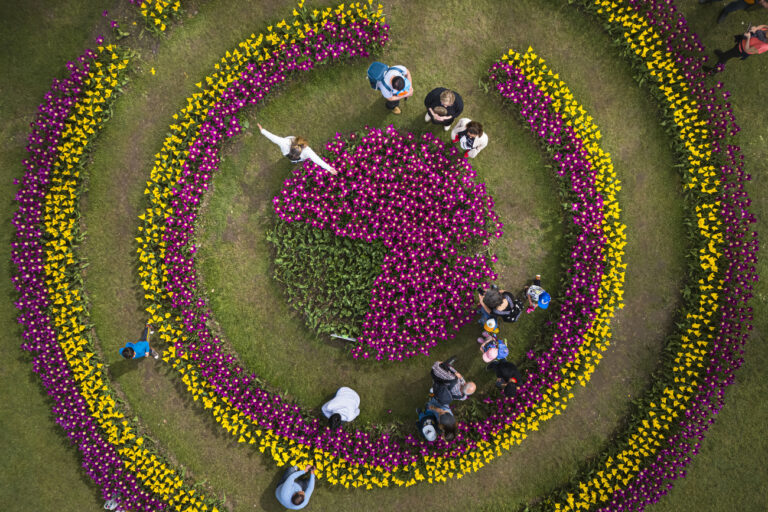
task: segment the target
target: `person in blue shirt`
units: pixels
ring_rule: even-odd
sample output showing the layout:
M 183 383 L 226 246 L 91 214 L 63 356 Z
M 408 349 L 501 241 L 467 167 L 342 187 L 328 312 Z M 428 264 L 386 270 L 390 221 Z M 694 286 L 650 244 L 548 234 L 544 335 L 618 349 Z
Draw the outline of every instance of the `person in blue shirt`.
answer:
M 126 359 L 138 359 L 152 355 L 155 359 L 159 359 L 159 353 L 149 346 L 149 336 L 154 332 L 151 328 L 151 325 L 147 324 L 142 333 L 140 340 L 134 343 L 127 342 L 125 346 L 119 350 L 120 355 Z
M 314 469 L 310 464 L 302 472 L 298 466 L 292 466 L 287 469 L 283 475 L 276 489 L 276 497 L 280 504 L 290 510 L 299 510 L 304 508 L 308 503 L 314 489 L 315 481 Z M 299 481 L 298 479 L 308 473 L 310 478 Z

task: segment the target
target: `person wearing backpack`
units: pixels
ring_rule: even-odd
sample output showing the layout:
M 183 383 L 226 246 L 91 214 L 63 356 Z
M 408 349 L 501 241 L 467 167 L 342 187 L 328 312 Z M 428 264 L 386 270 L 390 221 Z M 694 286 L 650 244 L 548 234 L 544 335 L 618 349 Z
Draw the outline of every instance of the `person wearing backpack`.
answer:
M 398 65 L 390 67 L 380 62 L 374 62 L 369 67 L 367 73 L 368 78 L 371 88 L 379 90 L 386 101 L 385 106 L 395 114 L 400 114 L 401 110 L 399 106 L 401 101 L 413 95 L 414 91 L 410 72 L 403 65 Z
M 742 36 L 741 34 L 734 37 L 735 41 L 735 46 L 726 52 L 716 49 L 715 52 L 718 58 L 717 65 L 723 65 L 729 60 L 733 58 L 740 57 L 742 61 L 751 55 L 760 54 L 768 51 L 768 25 L 761 25 L 756 27 L 750 27 Z M 710 72 L 715 70 L 715 66 L 704 66 L 704 70 Z
M 495 372 L 497 379 L 495 385 L 506 398 L 510 398 L 514 396 L 518 387 L 523 383 L 523 376 L 516 366 L 510 362 L 505 360 L 503 361 L 494 361 L 487 365 L 486 370 Z
M 490 319 L 500 319 L 507 323 L 512 323 L 518 320 L 522 312 L 522 303 L 510 293 L 504 290 L 499 290 L 496 285 L 493 285 L 484 291 L 481 287 L 477 289 L 480 308 L 477 310 L 480 315 L 479 323 L 483 324 Z

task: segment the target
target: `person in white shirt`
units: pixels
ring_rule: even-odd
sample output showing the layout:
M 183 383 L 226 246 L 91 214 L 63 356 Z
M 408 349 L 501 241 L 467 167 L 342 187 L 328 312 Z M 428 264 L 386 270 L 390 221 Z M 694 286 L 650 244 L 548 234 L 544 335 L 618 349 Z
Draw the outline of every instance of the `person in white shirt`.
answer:
M 380 91 L 382 95 L 386 100 L 385 106 L 395 114 L 401 114 L 400 104 L 400 100 L 406 99 L 414 94 L 410 72 L 404 66 L 398 65 L 389 68 L 384 75 L 383 80 L 376 83 L 376 89 Z
M 258 128 L 263 135 L 279 147 L 283 156 L 287 157 L 292 163 L 297 163 L 302 162 L 308 159 L 335 176 L 337 171 L 316 154 L 308 145 L 307 141 L 302 137 L 289 136 L 285 137 L 280 137 L 273 134 L 257 123 Z
M 453 129 L 451 135 L 453 143 L 458 143 L 464 152 L 464 156 L 468 158 L 474 158 L 481 150 L 487 146 L 488 142 L 488 135 L 484 132 L 482 124 L 476 121 L 472 121 L 468 118 L 461 118 Z
M 334 398 L 329 401 L 322 406 L 322 412 L 325 417 L 329 419 L 329 427 L 333 430 L 340 428 L 342 424 L 350 422 L 356 418 L 359 414 L 360 397 L 355 391 L 347 387 L 342 387 L 338 389 Z

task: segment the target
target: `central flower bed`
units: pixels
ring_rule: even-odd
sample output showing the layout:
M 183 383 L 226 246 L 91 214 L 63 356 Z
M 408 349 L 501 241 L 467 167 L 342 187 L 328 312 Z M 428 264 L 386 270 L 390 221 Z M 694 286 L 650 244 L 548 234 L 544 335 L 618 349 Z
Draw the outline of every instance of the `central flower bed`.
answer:
M 483 282 L 497 278 L 490 266 L 495 257 L 477 251 L 489 243 L 494 224 L 496 237 L 501 236 L 501 224 L 492 209 L 494 200 L 486 193 L 485 185 L 474 181 L 475 171 L 454 147 L 445 144 L 432 134 L 417 137 L 410 133 L 403 135 L 390 126 L 384 130 L 372 128 L 346 136 L 339 134 L 325 147 L 333 155 L 335 167 L 341 171 L 337 177 L 303 168 L 296 169 L 273 202 L 279 217 L 288 223 L 303 222 L 346 238 L 372 243 L 380 241 L 388 251 L 383 257 L 380 274 L 373 280 L 368 311 L 352 311 L 351 322 L 363 318 L 362 331 L 352 352 L 353 357 L 399 360 L 422 353 L 426 355 L 437 340 L 450 338 L 459 327 L 471 319 L 474 289 Z M 310 269 L 285 281 L 289 288 L 299 288 L 311 293 L 318 288 L 345 286 L 335 276 L 330 280 L 325 267 Z M 278 263 L 278 268 L 292 263 L 283 256 Z M 348 302 L 343 289 L 337 299 Z

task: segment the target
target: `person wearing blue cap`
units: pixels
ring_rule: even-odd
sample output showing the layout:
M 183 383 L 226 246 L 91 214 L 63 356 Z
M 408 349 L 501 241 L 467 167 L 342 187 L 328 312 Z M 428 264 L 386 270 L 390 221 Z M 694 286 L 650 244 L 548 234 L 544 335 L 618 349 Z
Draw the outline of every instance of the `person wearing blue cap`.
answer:
M 414 92 L 410 73 L 405 66 L 399 65 L 389 67 L 381 62 L 374 62 L 369 67 L 367 73 L 371 87 L 380 91 L 386 102 L 385 106 L 395 114 L 400 114 L 401 110 L 399 107 L 400 101 L 412 96 Z
M 542 309 L 547 309 L 551 300 L 550 295 L 541 286 L 541 279 L 540 275 L 536 275 L 532 285 L 526 288 L 525 291 L 529 306 L 526 312 L 531 314 L 538 306 Z

